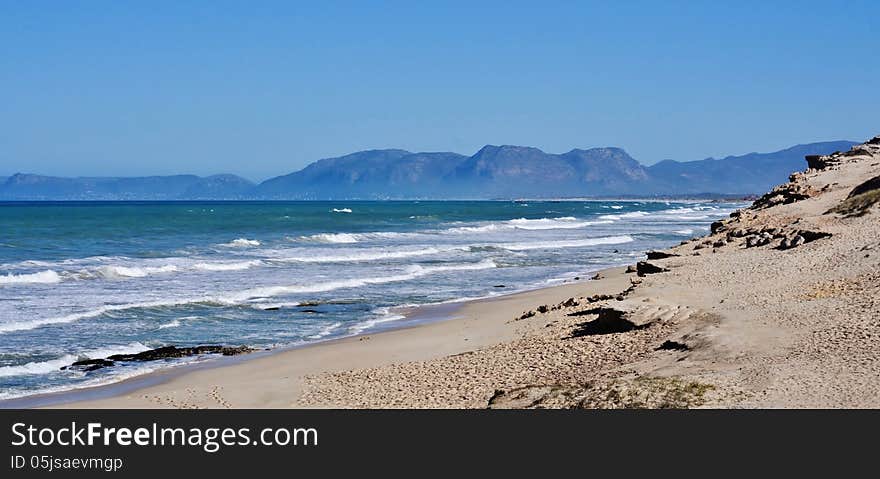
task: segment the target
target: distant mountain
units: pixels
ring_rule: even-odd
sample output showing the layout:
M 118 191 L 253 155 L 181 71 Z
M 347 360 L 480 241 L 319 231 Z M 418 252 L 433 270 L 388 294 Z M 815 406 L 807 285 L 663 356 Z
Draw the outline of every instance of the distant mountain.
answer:
M 417 198 L 503 198 L 527 196 L 574 196 L 588 194 L 619 194 L 622 190 L 633 191 L 648 179 L 644 168 L 619 148 L 596 148 L 588 150 L 573 150 L 562 155 L 549 154 L 535 148 L 515 146 L 494 146 L 488 145 L 470 157 L 454 153 L 413 153 L 402 150 L 372 150 L 318 161 L 297 172 L 265 181 L 251 192 L 254 197 L 269 199 L 362 199 Z
M 320 160 L 309 165 L 300 171 L 265 181 L 255 188 L 251 194 L 256 197 L 270 199 L 304 199 L 420 197 L 443 197 L 450 186 L 444 181 L 450 172 L 468 157 L 453 153 L 412 153 L 402 150 L 391 149 L 362 151 L 340 157 Z
M 561 154 L 551 154 L 532 147 L 487 145 L 471 156 L 448 152 L 414 153 L 398 149 L 369 150 L 317 161 L 296 172 L 264 181 L 258 185 L 235 175 L 217 175 L 205 177 L 190 175 L 139 177 L 135 178 L 95 177 L 67 178 L 19 174 L 0 180 L 0 200 L 201 200 L 235 199 L 298 200 L 365 199 L 486 199 L 632 196 L 733 195 L 760 194 L 785 181 L 790 173 L 806 167 L 805 156 L 848 150 L 855 142 L 833 141 L 795 146 L 781 151 L 684 162 L 666 160 L 648 167 L 641 165 L 622 149 L 610 147 L 572 150 Z
M 187 175 L 136 177 L 87 177 L 67 178 L 18 173 L 8 178 L 0 185 L 0 200 L 168 200 L 191 199 L 241 199 L 255 186 L 252 182 L 233 175 L 218 175 L 206 177 Z
M 540 197 L 630 196 L 718 194 L 743 195 L 763 193 L 775 185 L 787 181 L 788 174 L 806 167 L 804 156 L 849 149 L 855 142 L 836 141 L 801 145 L 771 153 L 752 153 L 740 156 L 685 162 L 667 160 L 649 167 L 644 167 L 620 148 L 575 149 L 563 154 L 550 154 L 533 147 L 487 145 L 470 157 L 454 153 L 413 153 L 402 150 L 370 150 L 318 161 L 297 172 L 265 181 L 251 191 L 252 197 L 264 199 L 394 199 L 411 198 L 434 199 L 452 198 L 473 199 Z
M 848 150 L 857 143 L 847 141 L 833 141 L 799 145 L 772 153 L 751 153 L 740 156 L 729 156 L 722 159 L 707 158 L 703 160 L 684 162 L 665 160 L 648 167 L 647 171 L 651 179 L 652 189 L 663 192 L 696 193 L 714 192 L 721 193 L 762 193 L 785 181 L 791 172 L 806 168 L 804 157 L 808 155 L 829 153 Z

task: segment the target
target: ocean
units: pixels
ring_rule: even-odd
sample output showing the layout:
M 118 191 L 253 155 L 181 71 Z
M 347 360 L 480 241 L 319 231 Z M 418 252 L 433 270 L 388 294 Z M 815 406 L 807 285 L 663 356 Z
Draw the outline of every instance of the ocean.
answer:
M 619 201 L 427 201 L 347 202 L 214 202 L 0 203 L 0 399 L 109 383 L 164 367 L 210 358 L 124 364 L 87 373 L 60 369 L 76 360 L 136 352 L 167 345 L 225 344 L 268 348 L 296 345 L 401 326 L 408 321 L 394 308 L 489 297 L 586 278 L 597 269 L 637 262 L 646 250 L 667 247 L 707 231 L 709 224 L 743 205 L 735 203 Z

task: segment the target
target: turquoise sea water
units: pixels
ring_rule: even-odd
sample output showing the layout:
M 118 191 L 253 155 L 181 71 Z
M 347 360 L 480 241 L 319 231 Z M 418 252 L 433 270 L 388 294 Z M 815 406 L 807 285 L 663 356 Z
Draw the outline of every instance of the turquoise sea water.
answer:
M 711 221 L 728 215 L 738 204 L 601 201 L 518 202 L 351 202 L 0 203 L 0 399 L 113 381 L 177 363 L 128 364 L 88 373 L 59 370 L 72 361 L 169 345 L 224 344 L 269 347 L 299 344 L 397 326 L 404 320 L 392 308 L 496 295 L 560 283 L 608 266 L 632 263 L 649 249 L 669 246 L 706 231 Z

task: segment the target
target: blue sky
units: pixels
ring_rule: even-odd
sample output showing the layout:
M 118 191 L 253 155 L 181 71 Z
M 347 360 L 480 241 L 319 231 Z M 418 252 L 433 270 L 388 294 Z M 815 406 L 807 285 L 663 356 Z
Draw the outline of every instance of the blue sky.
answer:
M 687 160 L 780 149 L 797 143 L 836 139 L 862 140 L 880 133 L 880 28 L 880 2 L 478 2 L 381 2 L 166 2 L 24 2 L 0 0 L 0 175 L 20 171 L 58 175 L 125 175 L 233 172 L 255 180 L 293 171 L 316 159 L 372 148 L 398 147 L 416 151 L 453 151 L 470 154 L 485 144 L 520 144 L 558 153 L 577 147 L 620 146 L 645 164 L 668 158 Z

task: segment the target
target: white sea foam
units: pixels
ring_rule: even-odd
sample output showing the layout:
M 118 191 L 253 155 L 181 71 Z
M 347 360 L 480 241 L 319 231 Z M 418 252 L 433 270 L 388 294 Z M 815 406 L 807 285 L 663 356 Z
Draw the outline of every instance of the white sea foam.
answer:
M 574 217 L 561 217 L 557 218 L 549 218 L 531 219 L 521 218 L 509 220 L 501 223 L 492 223 L 475 226 L 463 226 L 446 229 L 443 233 L 452 234 L 491 233 L 500 231 L 521 230 L 533 230 L 576 229 L 594 225 L 609 224 L 613 222 L 609 220 L 601 220 L 581 221 Z
M 173 320 L 173 321 L 163 324 L 159 325 L 157 329 L 161 330 L 164 329 L 180 327 L 182 323 L 178 320 Z
M 362 262 L 389 259 L 398 259 L 436 254 L 441 253 L 441 249 L 431 247 L 414 250 L 397 250 L 399 251 L 380 249 L 348 250 L 337 254 L 310 254 L 272 257 L 270 261 L 285 262 L 308 263 Z
M 239 238 L 227 243 L 223 244 L 220 246 L 240 248 L 252 247 L 256 247 L 261 245 L 261 241 L 244 238 Z
M 283 302 L 273 303 L 265 302 L 265 298 L 261 298 L 264 302 L 251 302 L 251 306 L 263 310 L 271 310 L 289 307 L 295 307 L 300 306 L 300 302 Z
M 504 228 L 503 226 L 493 223 L 485 225 L 477 226 L 468 226 L 451 228 L 446 230 L 445 232 L 455 234 L 478 233 L 494 232 Z
M 63 367 L 77 361 L 77 357 L 72 355 L 65 355 L 60 358 L 38 362 L 32 362 L 20 365 L 8 366 L 0 367 L 0 378 L 30 375 L 38 375 L 47 374 L 59 371 Z
M 600 216 L 600 219 L 610 220 L 614 221 L 618 221 L 622 219 L 632 219 L 644 217 L 649 215 L 649 213 L 642 211 L 635 211 L 621 214 L 609 215 L 604 215 Z
M 196 270 L 205 271 L 233 271 L 244 270 L 262 265 L 264 263 L 259 260 L 250 260 L 252 261 L 234 262 L 206 262 L 193 264 L 192 268 Z
M 298 285 L 262 287 L 236 292 L 228 292 L 215 296 L 210 296 L 113 305 L 107 305 L 87 311 L 73 313 L 62 316 L 4 323 L 0 324 L 0 334 L 33 329 L 45 326 L 70 323 L 85 319 L 97 317 L 110 312 L 147 308 L 178 306 L 192 304 L 238 305 L 258 299 L 289 294 L 326 292 L 339 289 L 363 287 L 367 285 L 406 281 L 427 275 L 441 272 L 461 270 L 476 270 L 498 267 L 492 260 L 485 260 L 478 263 L 471 263 L 431 266 L 412 265 L 403 273 L 387 276 L 369 277 Z
M 110 265 L 97 268 L 97 274 L 102 277 L 107 278 L 140 278 L 155 274 L 176 272 L 180 269 L 174 265 L 166 265 L 158 267 L 147 267 L 149 266 L 139 267 L 115 266 Z
M 60 371 L 62 367 L 68 366 L 74 362 L 83 359 L 91 359 L 104 358 L 118 354 L 133 354 L 150 349 L 138 341 L 127 345 L 112 346 L 80 352 L 75 354 L 66 354 L 58 358 L 44 361 L 25 363 L 27 364 L 0 367 L 0 378 L 29 375 L 42 375 Z
M 632 237 L 628 235 L 621 235 L 619 236 L 614 236 L 576 240 L 545 241 L 537 242 L 507 243 L 496 244 L 495 246 L 512 251 L 522 251 L 540 249 L 572 248 L 602 245 L 622 244 L 634 241 Z
M 623 207 L 624 206 L 617 205 L 613 205 L 609 207 L 612 209 L 622 209 Z
M 573 229 L 580 228 L 594 224 L 594 222 L 586 221 L 579 221 L 573 217 L 561 217 L 557 218 L 550 218 L 530 219 L 522 218 L 510 220 L 506 223 L 517 229 L 532 230 L 563 229 Z
M 340 289 L 355 288 L 370 285 L 406 281 L 430 274 L 449 271 L 472 270 L 494 268 L 498 265 L 491 260 L 485 260 L 478 263 L 470 263 L 432 266 L 412 265 L 403 273 L 385 276 L 357 278 L 304 285 L 274 286 L 256 288 L 224 296 L 239 303 L 253 300 L 255 298 L 261 298 L 293 294 L 326 292 Z
M 33 284 L 51 284 L 60 282 L 61 278 L 59 274 L 53 270 L 44 270 L 46 271 L 26 274 L 14 274 L 0 275 L 0 285 Z
M 333 208 L 332 211 L 336 213 L 352 213 L 352 210 L 349 208 L 340 208 L 342 209 Z
M 689 228 L 685 229 L 679 230 L 674 231 L 674 233 L 682 235 L 692 235 L 694 232 L 694 230 Z
M 348 332 L 353 335 L 356 335 L 373 328 L 377 326 L 378 324 L 405 319 L 405 316 L 400 314 L 390 312 L 390 308 L 379 308 L 374 311 L 375 317 L 370 319 L 353 325 L 348 328 Z
M 429 266 L 417 265 L 411 265 L 407 270 L 412 274 L 418 276 L 440 272 L 455 271 L 478 270 L 496 268 L 497 264 L 492 259 L 486 259 L 477 263 L 473 263 Z
M 358 239 L 355 234 L 347 233 L 323 233 L 309 236 L 300 237 L 300 240 L 335 244 L 346 244 L 357 243 Z
M 308 336 L 308 339 L 316 340 L 327 336 L 331 334 L 343 324 L 339 322 L 335 322 L 331 324 L 323 327 L 316 333 L 312 335 Z
M 178 299 L 108 305 L 85 311 L 78 312 L 56 317 L 0 323 L 0 334 L 18 331 L 29 330 L 45 326 L 70 323 L 85 319 L 96 317 L 111 312 L 143 308 L 166 307 L 200 303 L 226 305 L 233 304 L 229 300 L 211 297 L 192 299 Z
M 36 394 L 45 394 L 87 388 L 113 383 L 152 372 L 164 367 L 168 367 L 167 363 L 160 365 L 150 365 L 142 364 L 133 368 L 117 369 L 107 376 L 103 375 L 81 382 L 37 389 L 35 390 L 18 390 L 0 391 L 0 399 L 9 399 Z M 190 359 L 179 360 L 178 364 L 183 364 L 197 360 L 190 357 Z

